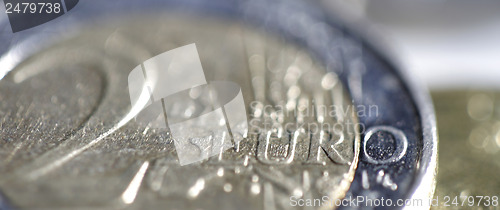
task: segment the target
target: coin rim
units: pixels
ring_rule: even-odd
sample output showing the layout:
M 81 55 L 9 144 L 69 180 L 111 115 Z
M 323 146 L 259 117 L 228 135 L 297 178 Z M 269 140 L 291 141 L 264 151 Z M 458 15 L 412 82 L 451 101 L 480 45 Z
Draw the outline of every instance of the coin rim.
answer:
M 438 138 L 436 117 L 431 97 L 427 88 L 423 82 L 418 80 L 416 74 L 405 68 L 401 60 L 395 59 L 399 57 L 399 53 L 396 49 L 392 48 L 391 40 L 366 19 L 358 18 L 351 14 L 344 12 L 337 6 L 330 4 L 325 0 L 320 0 L 320 4 L 322 4 L 329 15 L 342 21 L 345 28 L 360 37 L 360 40 L 366 47 L 374 50 L 383 61 L 397 73 L 401 80 L 406 82 L 409 93 L 413 100 L 417 108 L 422 128 L 423 142 L 420 160 L 419 159 L 416 179 L 411 194 L 410 199 L 419 199 L 423 201 L 433 197 L 435 191 L 438 166 Z M 404 209 L 413 209 L 419 208 L 408 206 Z

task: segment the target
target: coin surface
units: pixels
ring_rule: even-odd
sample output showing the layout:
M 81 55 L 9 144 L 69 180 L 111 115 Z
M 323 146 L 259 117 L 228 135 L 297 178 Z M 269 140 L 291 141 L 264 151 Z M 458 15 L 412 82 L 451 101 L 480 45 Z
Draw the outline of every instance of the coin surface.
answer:
M 121 24 L 90 29 L 41 52 L 23 62 L 0 82 L 1 89 L 10 90 L 1 94 L 3 115 L 2 120 L 2 177 L 0 181 L 2 190 L 16 206 L 24 208 L 112 207 L 131 205 L 135 208 L 157 208 L 161 206 L 180 209 L 208 208 L 281 209 L 289 207 L 289 196 L 317 198 L 326 195 L 339 200 L 344 196 L 353 178 L 358 159 L 359 135 L 351 100 L 334 73 L 329 73 L 309 55 L 299 48 L 279 38 L 264 34 L 254 29 L 223 20 L 201 20 L 179 16 L 154 16 L 149 18 L 128 20 Z M 195 42 L 208 80 L 229 80 L 241 85 L 251 126 L 248 137 L 237 144 L 234 149 L 226 150 L 204 162 L 180 167 L 170 134 L 167 130 L 143 126 L 133 121 L 124 122 L 132 109 L 128 98 L 127 75 L 141 61 L 160 53 Z M 332 108 L 343 110 L 331 117 Z M 334 125 L 342 126 L 342 130 L 333 130 Z

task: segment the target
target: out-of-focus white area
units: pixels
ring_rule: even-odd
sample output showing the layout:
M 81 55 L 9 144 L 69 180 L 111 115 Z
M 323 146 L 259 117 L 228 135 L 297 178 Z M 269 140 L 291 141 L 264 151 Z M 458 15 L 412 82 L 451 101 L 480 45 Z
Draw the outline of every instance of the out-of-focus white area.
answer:
M 411 71 L 428 85 L 431 90 L 442 89 L 462 89 L 467 88 L 490 89 L 500 89 L 500 1 L 492 1 L 438 0 L 432 1 L 428 0 L 418 1 L 384 0 L 371 1 L 359 0 L 329 0 L 322 2 L 336 8 L 332 11 L 354 23 L 366 24 L 384 39 L 384 45 L 388 45 L 399 64 L 404 68 Z

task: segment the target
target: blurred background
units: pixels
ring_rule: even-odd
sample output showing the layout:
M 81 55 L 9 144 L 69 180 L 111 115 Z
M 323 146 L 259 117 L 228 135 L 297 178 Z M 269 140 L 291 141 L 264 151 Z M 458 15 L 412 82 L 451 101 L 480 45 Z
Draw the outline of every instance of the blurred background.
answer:
M 358 0 L 351 1 L 333 0 L 322 1 L 330 7 L 332 11 L 353 23 L 368 25 L 386 42 L 397 57 L 393 58 L 398 60 L 406 69 L 411 71 L 426 83 L 431 90 L 442 90 L 471 88 L 500 89 L 500 1 L 467 1 L 461 0 L 447 1 L 443 0 L 433 1 L 426 0 L 420 1 L 409 1 L 387 0 L 372 1 Z

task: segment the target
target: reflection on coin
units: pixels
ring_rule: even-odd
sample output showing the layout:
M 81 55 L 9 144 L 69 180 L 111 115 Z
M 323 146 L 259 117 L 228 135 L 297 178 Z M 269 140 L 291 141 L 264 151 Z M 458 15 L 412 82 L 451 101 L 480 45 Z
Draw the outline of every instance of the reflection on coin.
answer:
M 446 209 L 444 197 L 448 196 L 452 198 L 457 197 L 476 196 L 499 196 L 500 182 L 497 177 L 500 170 L 500 112 L 498 108 L 500 104 L 500 93 L 492 91 L 451 91 L 447 92 L 433 92 L 432 94 L 435 104 L 438 122 L 440 139 L 439 172 L 437 178 L 437 182 L 435 198 L 439 198 L 439 205 L 432 209 Z M 485 198 L 479 204 L 479 198 L 475 197 L 474 208 L 481 207 L 489 210 L 493 205 L 487 205 Z M 465 200 L 465 205 L 460 205 L 454 208 L 469 208 L 469 202 Z M 498 209 L 497 205 L 491 209 Z M 460 199 L 458 203 L 463 203 Z M 453 205 L 450 201 L 448 205 Z
M 234 22 L 208 19 L 193 19 L 177 15 L 125 20 L 121 23 L 93 28 L 46 49 L 23 62 L 0 82 L 0 97 L 2 101 L 0 156 L 0 188 L 15 206 L 26 208 L 40 207 L 45 208 L 91 207 L 104 208 L 129 206 L 137 209 L 165 207 L 172 209 L 276 209 L 290 208 L 290 197 L 317 198 L 324 196 L 334 199 L 343 198 L 353 179 L 359 153 L 359 134 L 351 100 L 334 73 L 326 73 L 325 68 L 298 47 L 276 37 Z M 203 162 L 180 166 L 170 133 L 165 130 L 143 126 L 133 121 L 126 77 L 134 67 L 157 54 L 192 43 L 196 43 L 207 80 L 228 80 L 240 84 L 247 108 L 250 127 L 249 136 L 233 147 Z

